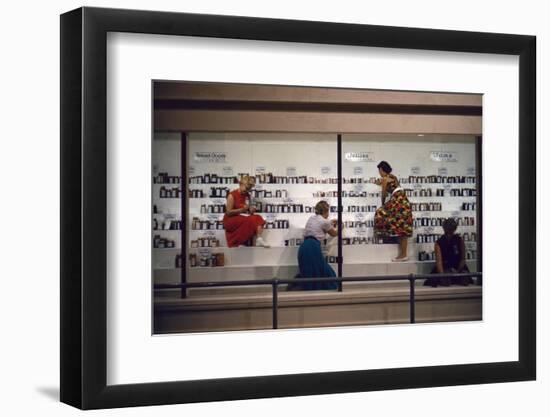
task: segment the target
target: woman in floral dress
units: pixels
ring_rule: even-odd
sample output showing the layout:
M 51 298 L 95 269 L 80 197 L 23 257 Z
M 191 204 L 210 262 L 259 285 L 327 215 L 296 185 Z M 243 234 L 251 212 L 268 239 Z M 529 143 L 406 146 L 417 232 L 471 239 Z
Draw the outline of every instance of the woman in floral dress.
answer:
M 376 183 L 382 187 L 381 195 L 382 201 L 382 206 L 378 208 L 375 214 L 375 231 L 379 236 L 398 237 L 399 247 L 398 256 L 391 260 L 395 262 L 403 262 L 408 260 L 407 250 L 408 248 L 408 238 L 412 236 L 413 232 L 413 224 L 412 211 L 410 203 L 396 176 L 391 174 L 392 169 L 388 162 L 382 161 L 377 165 L 381 177 Z

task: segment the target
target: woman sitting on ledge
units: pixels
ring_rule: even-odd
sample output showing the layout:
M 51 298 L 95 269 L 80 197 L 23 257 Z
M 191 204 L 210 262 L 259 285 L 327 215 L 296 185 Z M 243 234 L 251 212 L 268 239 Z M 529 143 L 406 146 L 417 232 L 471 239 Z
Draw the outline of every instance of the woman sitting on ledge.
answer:
M 470 272 L 465 261 L 465 245 L 461 236 L 455 233 L 458 225 L 454 219 L 448 218 L 443 223 L 444 234 L 436 241 L 435 246 L 436 265 L 431 273 L 463 273 Z M 438 278 L 429 278 L 423 284 L 427 286 L 437 287 L 437 285 L 446 286 L 453 284 L 466 286 L 473 283 L 472 277 L 467 276 L 450 279 L 446 277 Z
M 227 197 L 225 214 L 223 220 L 228 247 L 236 247 L 244 245 L 256 236 L 255 246 L 269 247 L 261 237 L 265 221 L 260 215 L 255 214 L 256 208 L 253 206 L 249 206 L 250 202 L 250 196 L 249 191 L 255 186 L 255 178 L 246 175 L 241 178 L 239 188 L 230 192 Z
M 321 242 L 326 238 L 326 234 L 337 237 L 336 220 L 328 220 L 330 205 L 325 201 L 320 201 L 315 206 L 315 215 L 310 217 L 306 224 L 304 232 L 304 242 L 299 246 L 298 254 L 299 274 L 296 278 L 311 278 L 336 277 L 336 274 L 332 267 L 327 263 L 321 249 Z M 292 284 L 287 288 L 290 290 L 298 289 L 309 290 L 328 290 L 337 288 L 337 282 L 312 282 L 310 283 Z

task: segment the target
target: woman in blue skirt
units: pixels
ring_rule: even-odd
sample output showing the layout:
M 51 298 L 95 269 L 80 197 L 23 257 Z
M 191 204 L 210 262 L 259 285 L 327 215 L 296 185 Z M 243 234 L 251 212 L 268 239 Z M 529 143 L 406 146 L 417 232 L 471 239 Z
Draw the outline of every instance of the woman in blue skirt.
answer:
M 306 224 L 304 234 L 304 240 L 300 247 L 298 252 L 299 274 L 298 278 L 311 278 L 332 277 L 336 276 L 335 272 L 332 267 L 328 264 L 323 255 L 321 247 L 321 242 L 325 239 L 327 234 L 331 236 L 337 236 L 336 220 L 328 220 L 330 205 L 325 201 L 319 201 L 315 207 L 315 215 L 309 218 Z M 293 289 L 318 290 L 337 289 L 337 282 L 313 282 L 311 283 L 303 283 L 298 286 L 291 286 Z

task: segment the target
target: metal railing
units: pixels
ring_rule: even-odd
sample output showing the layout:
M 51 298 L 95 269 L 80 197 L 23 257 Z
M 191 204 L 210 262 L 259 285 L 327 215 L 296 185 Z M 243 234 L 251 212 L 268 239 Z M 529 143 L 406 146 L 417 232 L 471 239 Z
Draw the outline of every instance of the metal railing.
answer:
M 240 286 L 253 286 L 270 285 L 272 288 L 272 317 L 273 329 L 278 329 L 278 310 L 279 306 L 278 295 L 280 285 L 291 284 L 297 285 L 301 284 L 322 283 L 338 283 L 340 287 L 343 282 L 364 282 L 387 281 L 409 281 L 409 309 L 410 323 L 416 323 L 415 312 L 415 283 L 417 279 L 443 278 L 482 277 L 482 272 L 469 272 L 467 273 L 443 274 L 415 274 L 383 276 L 349 277 L 340 278 L 336 277 L 322 278 L 269 279 L 263 280 L 249 280 L 217 282 L 200 282 L 192 283 L 154 284 L 154 290 L 175 289 L 185 290 L 191 288 L 233 287 Z

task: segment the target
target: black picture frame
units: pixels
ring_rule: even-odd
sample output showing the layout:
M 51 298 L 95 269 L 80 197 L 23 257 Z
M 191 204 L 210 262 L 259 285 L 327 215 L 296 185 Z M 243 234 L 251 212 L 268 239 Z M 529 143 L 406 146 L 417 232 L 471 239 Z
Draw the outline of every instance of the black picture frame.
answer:
M 61 401 L 82 409 L 89 409 L 337 393 L 532 380 L 536 378 L 536 157 L 536 38 L 532 36 L 273 19 L 95 8 L 84 7 L 61 15 L 61 309 Z M 106 173 L 107 148 L 106 139 L 106 38 L 108 32 L 121 32 L 329 44 L 515 55 L 519 57 L 519 216 L 521 220 L 519 232 L 519 361 L 490 363 L 247 377 L 108 386 L 106 382 L 107 368 L 106 330 L 107 326 L 106 243 L 107 234 Z

